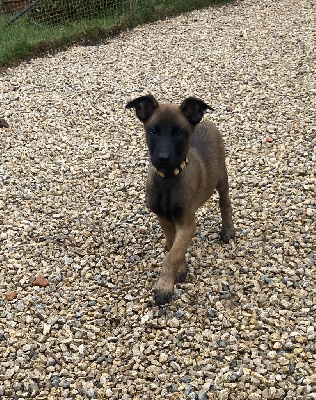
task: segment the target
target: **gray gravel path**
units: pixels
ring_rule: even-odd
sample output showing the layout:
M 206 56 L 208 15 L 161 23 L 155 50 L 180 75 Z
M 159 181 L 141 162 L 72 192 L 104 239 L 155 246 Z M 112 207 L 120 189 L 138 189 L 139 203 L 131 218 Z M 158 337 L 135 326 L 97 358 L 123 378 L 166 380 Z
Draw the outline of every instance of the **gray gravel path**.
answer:
M 315 78 L 315 0 L 246 0 L 230 6 L 193 12 L 174 19 L 137 28 L 98 46 L 72 48 L 59 54 L 25 63 L 0 75 L 0 117 L 9 122 L 10 128 L 1 128 L 0 202 L 0 397 L 4 399 L 182 399 L 259 400 L 263 399 L 316 400 L 315 316 L 316 312 L 315 277 Z M 195 95 L 213 106 L 216 111 L 206 116 L 219 126 L 225 140 L 237 239 L 227 246 L 219 242 L 220 219 L 216 196 L 197 213 L 198 230 L 188 253 L 190 273 L 186 283 L 177 285 L 174 302 L 160 309 L 152 305 L 152 290 L 165 252 L 163 238 L 154 216 L 147 211 L 144 202 L 144 188 L 148 158 L 141 126 L 123 106 L 133 98 L 151 92 L 161 101 L 178 102 L 189 95 Z

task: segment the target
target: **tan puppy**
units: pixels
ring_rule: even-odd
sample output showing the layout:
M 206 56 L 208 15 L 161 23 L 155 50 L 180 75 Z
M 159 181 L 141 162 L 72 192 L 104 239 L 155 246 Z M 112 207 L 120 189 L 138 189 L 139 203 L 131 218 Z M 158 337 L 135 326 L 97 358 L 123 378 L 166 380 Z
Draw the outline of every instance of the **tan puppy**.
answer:
M 126 108 L 135 108 L 137 117 L 143 122 L 152 165 L 149 168 L 146 189 L 146 201 L 148 208 L 156 214 L 166 237 L 167 246 L 170 251 L 163 261 L 161 273 L 154 292 L 154 297 L 157 304 L 164 304 L 171 301 L 175 283 L 182 282 L 186 279 L 188 268 L 185 259 L 185 254 L 196 229 L 195 218 L 195 213 L 199 207 L 203 205 L 217 189 L 219 196 L 219 203 L 222 219 L 221 239 L 227 243 L 234 235 L 235 231 L 233 223 L 223 142 L 220 133 L 212 122 L 200 122 L 206 110 L 212 108 L 202 101 L 192 97 L 187 98 L 178 106 L 171 104 L 161 104 L 151 95 L 146 95 L 138 98 L 128 103 Z

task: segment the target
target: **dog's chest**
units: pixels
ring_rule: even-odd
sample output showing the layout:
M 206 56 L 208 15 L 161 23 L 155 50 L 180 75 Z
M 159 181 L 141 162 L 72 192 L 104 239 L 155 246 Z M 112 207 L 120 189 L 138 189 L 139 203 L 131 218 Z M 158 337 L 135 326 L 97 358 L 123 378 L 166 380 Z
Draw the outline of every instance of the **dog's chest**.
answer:
M 150 210 L 155 213 L 158 217 L 167 219 L 171 221 L 179 219 L 181 217 L 183 210 L 183 206 L 180 200 L 176 194 L 174 190 L 157 190 L 149 196 L 147 200 L 147 204 Z

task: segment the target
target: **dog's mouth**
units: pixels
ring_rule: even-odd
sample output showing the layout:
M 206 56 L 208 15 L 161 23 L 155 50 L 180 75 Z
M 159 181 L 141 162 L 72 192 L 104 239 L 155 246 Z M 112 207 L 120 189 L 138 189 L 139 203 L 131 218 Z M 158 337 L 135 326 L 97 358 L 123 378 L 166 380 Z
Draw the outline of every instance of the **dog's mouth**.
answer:
M 159 170 L 160 170 L 165 173 L 169 171 L 167 170 L 172 170 L 172 166 L 170 166 L 170 162 L 168 160 L 166 161 L 162 161 L 154 159 L 151 159 L 151 164 L 152 162 L 153 167 Z
M 173 170 L 173 168 L 167 163 L 158 163 L 156 166 L 156 168 L 162 171 L 162 172 L 167 173 Z
M 172 170 L 173 171 L 175 167 L 174 167 L 167 161 L 168 162 L 163 162 L 157 161 L 159 162 L 153 162 L 152 164 L 154 168 L 160 171 L 164 174 L 168 175 L 172 174 Z

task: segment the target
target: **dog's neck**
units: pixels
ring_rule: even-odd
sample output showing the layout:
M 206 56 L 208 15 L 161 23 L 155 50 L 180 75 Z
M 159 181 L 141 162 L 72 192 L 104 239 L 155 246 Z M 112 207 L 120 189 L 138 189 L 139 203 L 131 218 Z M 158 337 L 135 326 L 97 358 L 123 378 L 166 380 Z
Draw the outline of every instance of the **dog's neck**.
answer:
M 153 168 L 153 169 L 156 174 L 163 178 L 169 178 L 174 177 L 180 174 L 181 172 L 185 167 L 188 163 L 188 159 L 186 158 L 180 165 L 180 166 L 176 168 L 169 174 L 157 169 L 154 165 Z

